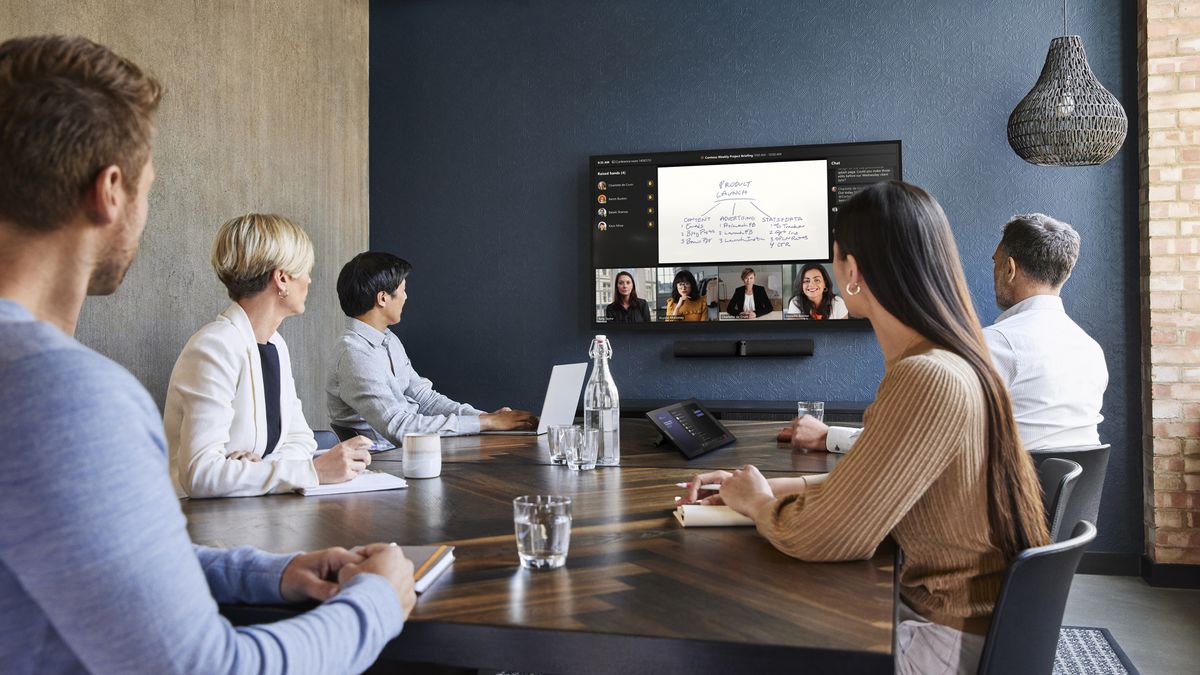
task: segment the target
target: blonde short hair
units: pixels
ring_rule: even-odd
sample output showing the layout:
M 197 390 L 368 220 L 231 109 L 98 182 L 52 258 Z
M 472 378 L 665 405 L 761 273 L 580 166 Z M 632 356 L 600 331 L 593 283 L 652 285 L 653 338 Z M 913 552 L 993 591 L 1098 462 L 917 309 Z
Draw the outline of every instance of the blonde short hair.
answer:
M 280 215 L 253 213 L 231 219 L 220 227 L 213 246 L 211 262 L 218 277 L 228 290 L 230 298 L 236 301 L 262 291 L 267 285 L 274 270 L 279 269 L 292 276 L 301 276 L 311 272 L 315 259 L 312 243 L 308 235 L 295 223 Z

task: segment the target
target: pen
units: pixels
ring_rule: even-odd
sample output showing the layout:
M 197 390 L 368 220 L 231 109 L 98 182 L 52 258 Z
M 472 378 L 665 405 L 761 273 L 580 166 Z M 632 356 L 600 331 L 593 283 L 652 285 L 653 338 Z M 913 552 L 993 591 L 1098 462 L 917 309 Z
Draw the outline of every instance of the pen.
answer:
M 720 484 L 702 484 L 699 489 L 705 490 L 718 491 L 722 488 Z M 681 488 L 687 488 L 692 485 L 689 483 L 676 483 L 675 486 Z

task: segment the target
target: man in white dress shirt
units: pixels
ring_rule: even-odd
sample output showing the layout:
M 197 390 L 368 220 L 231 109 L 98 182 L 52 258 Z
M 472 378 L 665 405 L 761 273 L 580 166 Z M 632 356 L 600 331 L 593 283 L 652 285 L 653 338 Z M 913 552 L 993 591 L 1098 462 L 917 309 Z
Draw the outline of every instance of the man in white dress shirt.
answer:
M 1103 419 L 1100 410 L 1109 377 L 1102 348 L 1065 313 L 1060 293 L 1079 255 L 1080 237 L 1072 227 L 1041 213 L 1016 216 L 1005 225 L 1001 241 L 993 254 L 996 303 L 1003 311 L 994 324 L 982 330 L 996 369 L 1008 388 L 1019 433 L 1026 449 L 1031 450 L 1099 444 L 1098 425 Z M 780 433 L 779 439 L 797 448 L 847 452 L 862 429 L 827 426 L 810 416 L 800 417 Z

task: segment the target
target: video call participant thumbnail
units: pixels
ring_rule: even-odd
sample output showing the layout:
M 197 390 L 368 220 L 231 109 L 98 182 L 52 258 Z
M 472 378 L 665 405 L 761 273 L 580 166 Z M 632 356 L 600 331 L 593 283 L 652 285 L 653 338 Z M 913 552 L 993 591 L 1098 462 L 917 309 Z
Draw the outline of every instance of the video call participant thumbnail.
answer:
M 680 270 L 674 277 L 671 294 L 667 301 L 666 321 L 682 321 L 691 322 L 708 320 L 708 309 L 706 297 L 699 294 L 698 284 L 694 275 L 688 270 Z
M 765 316 L 774 310 L 765 287 L 755 284 L 756 278 L 755 269 L 748 267 L 743 269 L 740 276 L 744 285 L 734 291 L 726 307 L 727 313 L 739 318 L 748 319 Z
M 341 439 L 359 434 L 372 438 L 381 446 L 401 446 L 405 434 L 434 432 L 446 435 L 466 435 L 488 430 L 524 430 L 537 428 L 538 420 L 532 413 L 503 407 L 491 414 L 452 400 L 434 390 L 432 382 L 416 373 L 401 342 L 388 327 L 399 323 L 407 300 L 407 277 L 413 267 L 406 261 L 389 253 L 365 252 L 356 256 L 343 266 L 336 283 L 341 307 L 346 316 L 345 330 L 335 347 L 326 389 L 328 413 L 334 430 Z
M 613 323 L 644 323 L 650 321 L 650 313 L 647 301 L 637 296 L 635 280 L 629 272 L 621 271 L 616 276 L 614 280 L 614 293 L 613 300 L 605 309 L 605 315 L 608 322 Z
M 833 292 L 833 285 L 828 273 L 823 265 L 814 263 L 804 265 L 794 284 L 793 294 L 788 305 L 788 316 L 793 317 L 808 318 L 813 320 L 840 319 L 848 318 L 848 312 L 844 301 Z

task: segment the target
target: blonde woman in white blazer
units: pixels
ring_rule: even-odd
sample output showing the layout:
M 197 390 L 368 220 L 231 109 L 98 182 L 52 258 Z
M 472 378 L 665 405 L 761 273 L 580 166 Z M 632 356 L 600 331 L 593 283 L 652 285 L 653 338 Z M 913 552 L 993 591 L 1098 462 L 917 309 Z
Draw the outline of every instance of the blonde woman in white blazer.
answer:
M 314 460 L 316 444 L 295 391 L 287 345 L 276 330 L 286 317 L 303 313 L 314 259 L 312 243 L 304 231 L 288 219 L 273 215 L 252 214 L 227 221 L 218 231 L 211 262 L 234 302 L 188 341 L 172 372 L 165 406 L 164 421 L 173 478 L 181 496 L 202 497 L 252 496 L 350 480 L 370 464 L 369 440 L 361 436 L 344 442 Z M 278 397 L 268 395 L 267 388 L 278 384 Z

